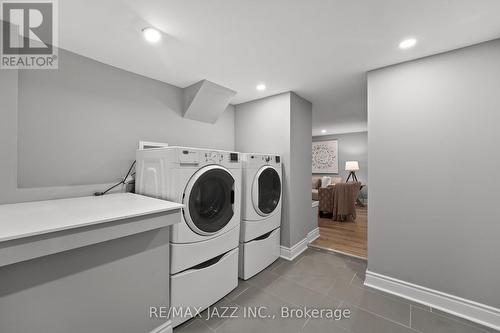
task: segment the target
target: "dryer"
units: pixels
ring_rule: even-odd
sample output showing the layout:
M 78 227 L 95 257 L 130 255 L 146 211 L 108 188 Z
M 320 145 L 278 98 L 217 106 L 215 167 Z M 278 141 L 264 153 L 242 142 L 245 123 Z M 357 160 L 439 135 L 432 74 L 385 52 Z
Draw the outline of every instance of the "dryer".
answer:
M 243 165 L 242 204 L 242 217 L 240 239 L 239 277 L 245 280 L 258 273 L 277 259 L 280 255 L 280 233 L 282 198 L 282 170 L 281 159 L 280 155 L 246 153 L 241 155 Z
M 182 147 L 168 147 L 137 150 L 136 189 L 137 193 L 184 204 L 181 222 L 171 227 L 170 246 L 170 287 L 171 307 L 176 308 L 206 308 L 223 297 L 236 287 L 238 282 L 238 251 L 241 215 L 241 189 L 242 167 L 239 153 L 232 152 Z M 184 316 L 171 319 L 174 327 L 190 318 Z

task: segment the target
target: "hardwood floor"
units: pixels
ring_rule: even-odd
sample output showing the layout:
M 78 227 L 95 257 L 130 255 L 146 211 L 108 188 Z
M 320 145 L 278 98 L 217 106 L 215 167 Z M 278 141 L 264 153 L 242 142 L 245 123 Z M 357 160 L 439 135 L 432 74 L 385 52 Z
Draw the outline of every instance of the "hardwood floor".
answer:
M 357 207 L 357 219 L 352 222 L 336 222 L 331 219 L 318 217 L 318 223 L 320 230 L 320 237 L 310 244 L 310 246 L 331 250 L 338 251 L 367 259 L 367 207 Z

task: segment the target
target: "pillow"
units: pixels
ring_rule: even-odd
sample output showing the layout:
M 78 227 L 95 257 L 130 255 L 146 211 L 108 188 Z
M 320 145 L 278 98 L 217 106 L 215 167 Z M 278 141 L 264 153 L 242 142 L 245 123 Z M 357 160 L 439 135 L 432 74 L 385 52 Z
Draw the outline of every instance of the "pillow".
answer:
M 342 183 L 343 182 L 342 177 L 333 177 L 332 182 L 332 184 Z
M 321 179 L 319 178 L 313 178 L 312 181 L 312 189 L 318 189 L 321 185 Z
M 326 188 L 327 186 L 331 184 L 331 177 L 328 177 L 326 176 L 321 179 L 321 186 L 322 188 Z

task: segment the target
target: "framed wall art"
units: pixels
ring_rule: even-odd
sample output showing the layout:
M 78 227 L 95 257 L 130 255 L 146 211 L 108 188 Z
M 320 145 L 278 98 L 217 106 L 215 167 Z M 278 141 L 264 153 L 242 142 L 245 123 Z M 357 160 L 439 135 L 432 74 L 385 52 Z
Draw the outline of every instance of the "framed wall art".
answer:
M 312 173 L 328 174 L 329 173 L 335 174 L 339 172 L 338 165 L 338 140 L 332 140 L 328 141 L 321 141 L 312 143 Z

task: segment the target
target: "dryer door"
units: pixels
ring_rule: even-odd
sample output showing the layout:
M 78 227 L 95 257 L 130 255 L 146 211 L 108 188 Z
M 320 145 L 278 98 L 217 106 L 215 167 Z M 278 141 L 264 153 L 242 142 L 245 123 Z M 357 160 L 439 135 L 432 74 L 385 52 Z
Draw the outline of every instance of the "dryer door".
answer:
M 259 215 L 263 216 L 267 216 L 274 212 L 280 201 L 281 195 L 281 182 L 280 177 L 275 168 L 269 165 L 265 165 L 257 173 L 254 179 L 252 187 L 252 200 L 254 208 Z
M 215 165 L 210 165 L 199 170 L 192 176 L 187 185 L 183 195 L 184 213 L 184 217 L 189 227 L 196 233 L 202 235 L 211 235 L 215 234 L 225 227 L 230 221 L 234 214 L 234 192 L 235 180 L 228 170 L 221 166 Z

